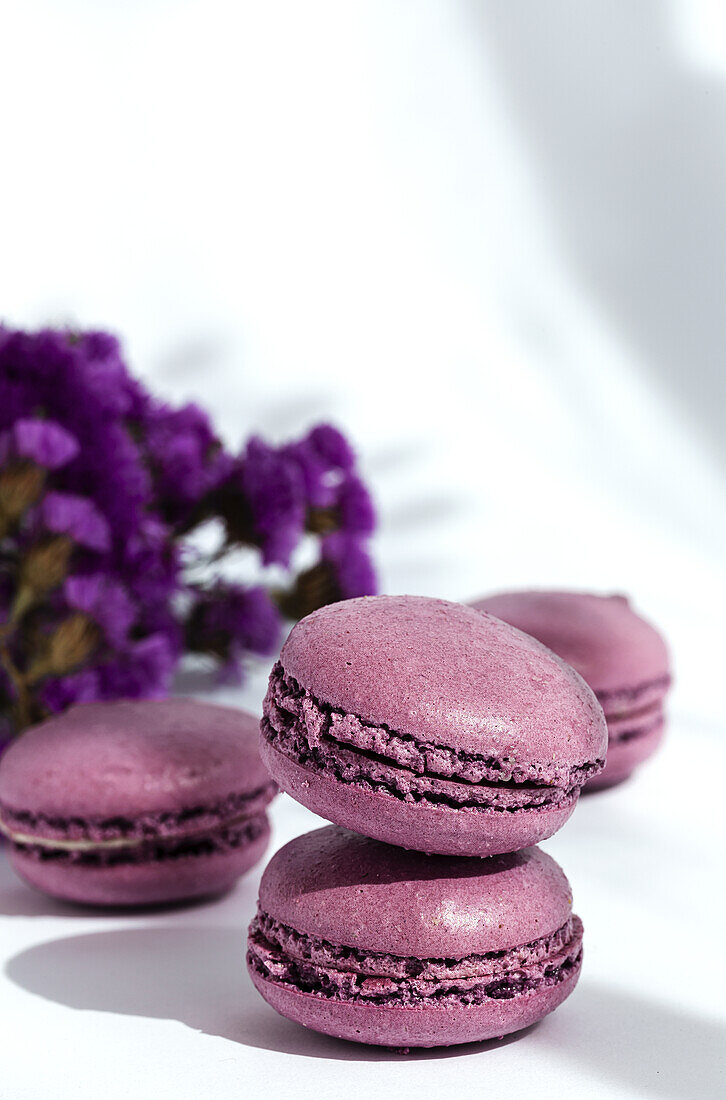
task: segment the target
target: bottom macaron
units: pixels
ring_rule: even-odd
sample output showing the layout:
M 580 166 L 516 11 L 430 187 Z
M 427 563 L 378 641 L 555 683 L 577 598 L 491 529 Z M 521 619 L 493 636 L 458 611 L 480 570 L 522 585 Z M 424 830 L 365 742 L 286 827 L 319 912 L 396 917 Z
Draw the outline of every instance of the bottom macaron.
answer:
M 276 854 L 262 877 L 258 912 L 249 929 L 247 961 L 253 984 L 277 1012 L 314 1030 L 353 1041 L 396 1047 L 426 1047 L 480 1041 L 518 1031 L 545 1017 L 570 994 L 579 976 L 582 956 L 582 924 L 572 913 L 569 884 L 556 862 L 536 848 L 487 859 L 430 856 L 400 849 L 330 826 L 297 838 Z

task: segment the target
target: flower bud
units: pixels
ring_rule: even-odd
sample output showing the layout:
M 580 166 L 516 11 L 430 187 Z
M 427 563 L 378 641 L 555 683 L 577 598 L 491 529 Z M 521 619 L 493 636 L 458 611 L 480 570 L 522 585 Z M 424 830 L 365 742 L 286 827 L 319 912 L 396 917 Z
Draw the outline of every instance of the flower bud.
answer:
M 77 612 L 64 619 L 47 639 L 44 652 L 33 661 L 28 671 L 28 683 L 34 683 L 47 676 L 64 676 L 85 663 L 95 650 L 101 637 L 99 628 L 87 615 Z
M 92 654 L 96 648 L 100 639 L 100 632 L 96 624 L 85 614 L 79 612 L 71 615 L 60 624 L 50 637 L 48 652 L 48 670 L 51 675 L 63 675 L 83 664 Z
M 341 595 L 334 568 L 327 561 L 321 561 L 312 567 L 300 573 L 291 589 L 275 594 L 276 601 L 283 614 L 288 618 L 296 620 L 301 619 L 319 608 L 340 599 Z
M 20 565 L 20 588 L 19 595 L 24 592 L 33 597 L 32 601 L 52 591 L 65 581 L 74 543 L 65 535 L 55 535 L 34 543 L 26 554 Z
M 336 509 L 332 508 L 310 508 L 307 513 L 306 520 L 306 530 L 312 534 L 321 535 L 327 535 L 339 529 L 340 525 L 340 520 Z
M 14 526 L 37 500 L 42 490 L 45 474 L 42 469 L 31 462 L 18 462 L 10 465 L 0 472 L 0 528 Z

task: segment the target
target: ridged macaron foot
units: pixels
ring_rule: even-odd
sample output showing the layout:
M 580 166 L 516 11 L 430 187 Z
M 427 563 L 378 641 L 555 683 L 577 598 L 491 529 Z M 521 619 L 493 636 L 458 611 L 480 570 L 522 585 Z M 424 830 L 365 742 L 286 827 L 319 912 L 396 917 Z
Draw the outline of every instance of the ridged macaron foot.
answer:
M 583 784 L 602 769 L 608 735 L 601 707 L 581 677 L 544 646 L 499 620 L 462 605 L 422 597 L 382 596 L 349 600 L 320 609 L 294 626 L 271 673 L 261 728 L 261 755 L 274 779 L 299 802 L 330 821 L 388 843 L 432 853 L 486 856 L 527 847 L 553 835 L 570 817 Z
M 515 1032 L 545 1017 L 571 993 L 579 976 L 582 954 L 582 924 L 572 913 L 570 886 L 558 865 L 537 847 L 488 859 L 429 856 L 386 845 L 331 825 L 295 839 L 273 856 L 261 880 L 258 912 L 249 929 L 247 964 L 253 983 L 267 1002 L 281 1014 L 309 1028 L 344 1039 L 394 1047 L 427 1047 L 479 1041 Z
M 654 753 L 662 740 L 665 726 L 664 703 L 671 681 L 669 654 L 662 634 L 634 611 L 627 598 L 621 595 L 604 596 L 578 592 L 546 591 L 520 591 L 497 594 L 475 602 L 472 606 L 495 615 L 542 642 L 576 669 L 594 691 L 604 710 L 609 732 L 607 760 L 604 770 L 587 783 L 586 790 L 604 789 L 625 780 L 638 765 Z
M 11 842 L 11 860 L 17 872 L 34 887 L 59 898 L 92 905 L 137 906 L 223 893 L 262 856 L 270 836 L 266 807 L 276 790 L 260 759 L 257 746 L 257 722 L 249 713 L 178 698 L 160 701 L 82 704 L 25 732 L 0 759 L 0 827 Z

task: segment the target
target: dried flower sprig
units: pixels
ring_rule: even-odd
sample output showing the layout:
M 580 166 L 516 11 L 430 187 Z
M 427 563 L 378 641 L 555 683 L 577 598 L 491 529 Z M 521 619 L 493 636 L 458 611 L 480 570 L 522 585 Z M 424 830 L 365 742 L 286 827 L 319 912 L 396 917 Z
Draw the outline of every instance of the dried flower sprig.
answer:
M 166 693 L 180 657 L 189 651 L 213 657 L 225 679 L 239 676 L 245 654 L 270 655 L 279 641 L 282 615 L 297 617 L 328 601 L 375 592 L 375 577 L 368 546 L 376 520 L 369 493 L 356 471 L 354 454 L 346 438 L 332 425 L 319 425 L 301 439 L 277 447 L 253 436 L 239 454 L 229 454 L 217 437 L 206 414 L 195 404 L 174 408 L 154 398 L 126 369 L 117 339 L 105 333 L 48 330 L 30 333 L 0 328 L 0 739 L 76 702 L 123 697 L 155 697 Z M 225 559 L 242 545 L 257 550 L 262 575 L 250 587 L 224 578 Z M 194 548 L 196 531 L 213 519 L 224 533 L 214 553 L 201 560 Z M 318 543 L 318 563 L 296 574 L 294 560 L 302 542 Z M 265 566 L 284 566 L 290 579 L 284 588 L 265 586 Z

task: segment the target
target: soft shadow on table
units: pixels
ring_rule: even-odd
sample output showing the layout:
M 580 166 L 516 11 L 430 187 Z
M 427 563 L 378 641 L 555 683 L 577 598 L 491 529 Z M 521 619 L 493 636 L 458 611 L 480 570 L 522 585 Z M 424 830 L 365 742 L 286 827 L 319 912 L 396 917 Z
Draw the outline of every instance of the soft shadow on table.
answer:
M 402 1055 L 393 1051 L 348 1043 L 311 1032 L 278 1016 L 260 999 L 244 969 L 244 929 L 167 926 L 93 933 L 43 943 L 20 953 L 6 963 L 6 976 L 26 991 L 74 1009 L 179 1021 L 193 1029 L 245 1045 L 303 1057 L 351 1061 L 399 1060 Z M 485 1043 L 410 1052 L 409 1058 L 428 1059 L 465 1056 L 496 1049 L 517 1040 L 545 1045 L 564 1060 L 574 1060 L 601 1080 L 608 1079 L 641 1095 L 666 1100 L 711 1100 L 723 1096 L 726 1029 L 679 1009 L 591 983 L 583 983 L 573 999 L 540 1028 L 536 1026 L 515 1036 Z
M 6 963 L 6 976 L 24 990 L 73 1009 L 102 1011 L 116 1014 L 176 1020 L 196 1030 L 249 1046 L 305 1057 L 350 1061 L 399 1060 L 404 1056 L 395 1051 L 350 1043 L 314 1033 L 277 1015 L 257 994 L 246 972 L 244 961 L 245 929 L 167 926 L 86 934 L 47 942 L 21 952 Z M 429 1059 L 468 1055 L 499 1048 L 527 1034 L 458 1047 L 413 1051 L 407 1057 Z
M 664 1005 L 627 992 L 584 981 L 566 1008 L 551 1018 L 551 1026 L 543 1026 L 532 1042 L 545 1044 L 563 1058 L 575 1060 L 600 1080 L 611 1080 L 641 1097 L 662 1100 L 720 1100 L 726 1093 L 726 1028 L 677 1007 Z

